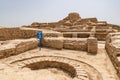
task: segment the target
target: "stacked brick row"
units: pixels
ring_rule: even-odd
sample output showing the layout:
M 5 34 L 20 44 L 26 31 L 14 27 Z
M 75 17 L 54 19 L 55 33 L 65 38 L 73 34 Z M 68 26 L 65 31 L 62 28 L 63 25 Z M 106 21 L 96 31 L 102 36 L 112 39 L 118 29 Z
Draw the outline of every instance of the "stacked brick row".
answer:
M 106 43 L 105 47 L 108 54 L 116 70 L 119 77 L 120 77 L 120 33 L 119 32 L 117 33 L 110 33 L 106 38 Z
M 21 39 L 23 40 L 12 40 L 10 41 L 6 44 L 2 43 L 2 45 L 0 45 L 1 49 L 0 47 L 0 59 L 3 58 L 8 57 L 13 55 L 17 55 L 23 52 L 36 48 L 38 44 L 38 40 L 33 38 L 34 39 L 29 39 L 25 40 Z
M 96 54 L 97 52 L 97 47 L 98 49 L 97 45 L 98 47 L 97 43 L 97 39 L 93 37 L 85 38 L 63 38 L 59 37 L 55 38 L 56 37 L 52 38 L 46 37 L 47 38 L 43 38 L 42 42 L 43 46 L 51 48 L 60 49 L 64 49 L 62 48 L 66 49 L 79 50 L 84 51 L 88 51 L 90 53 Z
M 25 39 L 32 38 L 37 36 L 37 31 L 40 31 L 38 30 L 40 29 L 31 29 L 27 28 L 29 29 L 25 28 L 26 29 L 22 28 L 0 28 L 0 41 L 8 40 L 17 39 Z M 39 30 L 42 31 L 43 31 L 44 34 L 42 35 L 45 37 L 56 37 L 61 36 L 61 33 L 53 31 L 51 31 L 47 30 L 49 31 Z

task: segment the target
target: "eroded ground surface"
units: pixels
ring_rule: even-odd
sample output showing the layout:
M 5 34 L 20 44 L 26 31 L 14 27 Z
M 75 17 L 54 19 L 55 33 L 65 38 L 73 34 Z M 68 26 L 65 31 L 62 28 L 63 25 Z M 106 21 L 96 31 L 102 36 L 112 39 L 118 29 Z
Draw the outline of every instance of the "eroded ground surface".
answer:
M 28 61 L 25 61 L 29 63 L 29 58 L 30 59 L 37 56 L 52 56 L 53 58 L 56 57 L 64 57 L 65 59 L 68 58 L 73 60 L 73 63 L 78 63 L 79 65 L 79 60 L 83 68 L 89 75 L 93 77 L 93 78 L 89 80 L 93 80 L 112 80 L 119 80 L 116 74 L 116 72 L 104 48 L 104 42 L 99 42 L 98 49 L 98 54 L 96 55 L 88 54 L 87 52 L 81 51 L 68 50 L 64 49 L 62 50 L 58 50 L 47 48 L 43 48 L 40 50 L 39 48 L 25 52 L 21 54 L 14 56 L 13 56 L 3 59 L 0 60 L 0 80 L 73 80 L 73 78 L 63 71 L 55 68 L 49 68 L 36 70 L 32 70 L 28 68 L 19 68 L 12 65 L 10 64 L 13 62 L 18 61 L 18 63 L 15 63 L 15 65 L 19 65 L 19 60 L 20 61 L 25 60 L 27 59 Z M 74 61 L 78 60 L 77 61 L 77 62 Z M 56 60 L 58 60 L 57 58 Z M 87 80 L 86 78 L 85 80 Z M 72 61 L 71 62 L 72 64 Z

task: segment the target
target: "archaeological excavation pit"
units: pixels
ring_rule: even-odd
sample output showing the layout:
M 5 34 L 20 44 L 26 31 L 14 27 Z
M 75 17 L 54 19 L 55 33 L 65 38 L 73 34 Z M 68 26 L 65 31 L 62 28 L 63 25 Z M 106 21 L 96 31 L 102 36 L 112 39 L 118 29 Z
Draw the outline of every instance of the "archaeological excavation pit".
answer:
M 24 67 L 30 68 L 32 70 L 36 70 L 45 69 L 56 68 L 57 70 L 61 70 L 66 73 L 71 77 L 74 78 L 76 76 L 76 72 L 75 68 L 68 64 L 62 62 L 50 61 L 42 61 L 40 62 L 32 63 L 25 66 Z
M 40 79 L 41 78 L 40 76 L 45 75 L 43 74 L 50 75 L 53 77 L 56 77 L 57 74 L 57 77 L 59 74 L 59 77 L 56 78 L 59 79 L 61 79 L 60 76 L 62 77 L 64 77 L 65 80 L 96 80 L 98 78 L 99 78 L 98 80 L 102 80 L 101 76 L 99 74 L 97 71 L 88 65 L 82 62 L 76 61 L 72 59 L 64 57 L 50 56 L 44 57 L 46 56 L 35 56 L 37 57 L 28 58 L 20 60 L 17 60 L 10 63 L 12 66 L 17 67 L 18 67 L 18 68 L 20 71 L 21 73 L 23 70 L 24 74 L 25 72 L 34 73 L 35 76 L 36 73 L 34 72 L 37 72 L 37 76 L 39 74 Z M 50 72 L 49 74 L 49 72 L 46 74 L 46 71 L 51 71 Z M 96 77 L 96 75 L 99 75 L 99 76 Z M 66 77 L 68 78 L 65 78 Z

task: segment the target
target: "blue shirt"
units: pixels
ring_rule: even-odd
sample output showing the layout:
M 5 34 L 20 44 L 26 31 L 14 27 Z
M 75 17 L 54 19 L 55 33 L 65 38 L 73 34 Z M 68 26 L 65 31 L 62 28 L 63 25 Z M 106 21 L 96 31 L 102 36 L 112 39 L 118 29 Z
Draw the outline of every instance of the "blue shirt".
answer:
M 38 39 L 42 39 L 42 34 L 43 36 L 42 31 L 38 31 L 37 33 L 37 37 Z

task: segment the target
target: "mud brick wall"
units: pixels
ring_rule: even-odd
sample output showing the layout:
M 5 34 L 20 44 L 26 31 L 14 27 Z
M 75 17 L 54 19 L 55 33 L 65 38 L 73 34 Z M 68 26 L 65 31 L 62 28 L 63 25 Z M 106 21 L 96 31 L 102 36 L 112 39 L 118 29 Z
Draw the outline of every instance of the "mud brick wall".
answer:
M 63 37 L 63 34 L 58 32 L 43 32 L 43 37 Z
M 39 29 L 37 30 L 38 29 L 34 30 L 35 29 L 31 30 L 33 29 L 29 30 L 31 29 L 27 29 L 13 28 L 0 28 L 0 41 L 8 40 L 17 39 L 25 39 L 30 38 L 37 37 L 36 34 L 37 36 L 37 31 L 39 31 Z M 62 33 L 56 32 L 52 31 L 54 32 L 48 31 L 49 32 L 43 31 L 43 37 L 56 37 L 63 36 Z M 41 29 L 41 31 L 42 31 L 42 30 Z
M 107 34 L 106 32 L 97 32 L 96 34 L 95 32 L 95 37 L 100 41 L 105 41 Z
M 87 42 L 88 52 L 93 54 L 97 54 L 97 50 L 98 46 L 97 38 L 91 37 L 90 36 L 87 40 Z
M 58 49 L 62 49 L 63 47 L 63 39 L 61 38 L 52 38 L 54 37 L 50 38 L 48 37 L 47 39 L 47 37 L 42 40 L 42 45 L 45 47 L 53 48 Z
M 105 47 L 108 54 L 116 70 L 119 77 L 120 77 L 120 58 L 119 60 L 120 56 L 120 32 L 116 33 L 110 33 L 108 36 L 107 34 Z
M 73 37 L 80 38 L 88 38 L 90 36 L 90 32 L 63 32 L 63 36 L 67 38 L 71 38 Z
M 20 39 L 24 38 L 24 39 L 28 38 L 35 37 L 36 33 L 36 31 L 30 30 L 22 30 L 18 28 L 1 28 L 0 31 L 0 40 L 7 40 L 16 39 Z
M 69 38 L 55 37 L 49 38 L 51 37 L 47 37 L 42 40 L 42 44 L 45 48 L 46 47 L 57 49 L 64 49 L 62 48 L 67 49 L 75 50 L 88 51 L 89 53 L 96 54 L 97 54 L 97 50 L 98 46 L 97 43 L 97 39 L 95 38 Z
M 29 50 L 33 49 L 38 47 L 38 40 L 33 38 L 34 39 L 20 40 L 12 40 L 6 44 L 2 43 L 4 44 L 0 45 L 1 49 L 0 47 L 0 59 L 3 58 L 8 57 L 14 55 L 16 55 Z M 10 47 L 5 47 L 5 46 L 9 46 Z M 14 42 L 13 43 L 13 41 L 14 41 Z
M 87 39 L 77 38 L 64 38 L 63 48 L 67 49 L 78 50 L 87 51 Z
M 71 38 L 44 38 L 42 41 L 42 45 L 46 47 L 58 49 L 63 49 L 63 48 L 67 49 L 78 50 L 87 51 L 87 39 L 83 39 Z

